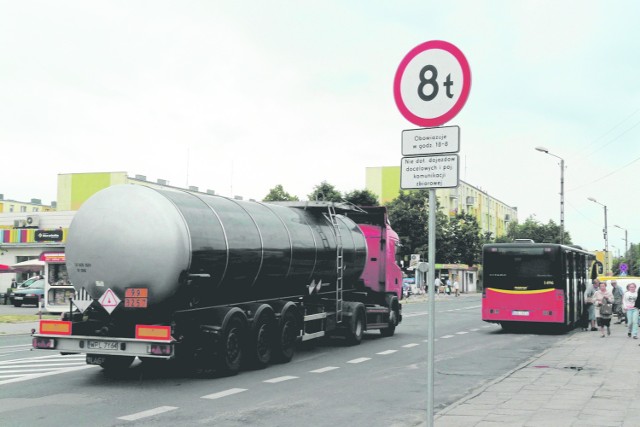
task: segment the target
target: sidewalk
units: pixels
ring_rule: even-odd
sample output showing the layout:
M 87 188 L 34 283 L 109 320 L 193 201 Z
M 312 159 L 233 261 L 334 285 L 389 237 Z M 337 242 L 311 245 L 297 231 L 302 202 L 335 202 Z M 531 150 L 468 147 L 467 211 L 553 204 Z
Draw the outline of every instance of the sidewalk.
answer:
M 26 322 L 4 323 L 0 323 L 0 336 L 12 335 L 25 334 L 31 334 L 31 330 L 34 329 L 38 330 L 39 326 L 39 321 L 33 322 Z
M 612 335 L 602 339 L 599 332 L 583 332 L 579 330 L 504 376 L 493 381 L 439 412 L 435 416 L 435 425 L 444 427 L 539 426 L 640 426 L 640 370 L 638 366 L 640 359 L 640 340 L 628 339 L 626 325 L 611 324 Z

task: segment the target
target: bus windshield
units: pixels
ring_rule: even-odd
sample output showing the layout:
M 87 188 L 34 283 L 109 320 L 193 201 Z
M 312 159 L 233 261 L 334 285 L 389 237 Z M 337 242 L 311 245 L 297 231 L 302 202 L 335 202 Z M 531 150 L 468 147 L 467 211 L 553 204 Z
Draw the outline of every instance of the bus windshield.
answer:
M 501 289 L 539 289 L 553 287 L 554 279 L 561 274 L 558 258 L 559 251 L 549 247 L 489 247 L 485 249 L 483 262 L 485 287 L 489 287 Z

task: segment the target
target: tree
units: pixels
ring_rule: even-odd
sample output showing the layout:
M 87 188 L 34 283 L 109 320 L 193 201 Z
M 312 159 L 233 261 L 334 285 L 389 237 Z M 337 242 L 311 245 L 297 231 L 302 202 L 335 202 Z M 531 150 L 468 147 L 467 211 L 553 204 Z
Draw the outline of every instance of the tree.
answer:
M 353 204 L 359 206 L 379 206 L 378 199 L 376 195 L 370 191 L 366 189 L 362 190 L 354 190 L 345 194 L 344 199 Z
M 561 227 L 552 220 L 550 220 L 546 225 L 542 224 L 531 216 L 525 220 L 524 224 L 510 223 L 509 226 L 506 242 L 511 242 L 517 239 L 531 239 L 538 243 L 561 243 Z M 565 233 L 564 244 L 572 244 L 570 235 L 565 229 Z
M 441 258 L 436 257 L 440 262 L 472 265 L 480 262 L 482 246 L 483 242 L 489 237 L 491 233 L 486 233 L 483 235 L 475 217 L 468 213 L 463 212 L 449 219 L 448 235 L 444 237 L 450 241 L 450 252 L 442 254 Z
M 326 181 L 322 181 L 321 184 L 315 186 L 313 192 L 307 196 L 311 202 L 316 200 L 321 201 L 329 201 L 338 202 L 342 201 L 342 196 L 340 192 L 336 190 L 334 186 L 330 184 Z
M 294 195 L 290 195 L 289 193 L 284 190 L 282 185 L 279 184 L 272 188 L 263 200 L 264 201 L 299 201 L 298 197 Z
M 389 219 L 392 226 L 399 236 L 402 244 L 399 253 L 406 258 L 415 253 L 420 254 L 423 259 L 427 259 L 428 251 L 428 222 L 429 218 L 428 211 L 428 190 L 417 190 L 409 192 L 401 192 L 397 198 L 387 204 Z M 447 238 L 448 222 L 446 217 L 436 206 L 436 259 L 440 260 L 445 254 L 449 252 L 450 242 Z
M 415 253 L 421 254 L 424 259 L 427 253 L 428 209 L 427 204 L 428 196 L 428 192 L 423 190 L 408 192 L 400 192 L 399 196 L 390 202 L 386 204 L 390 223 L 399 236 L 402 245 L 399 249 L 399 254 L 406 258 Z

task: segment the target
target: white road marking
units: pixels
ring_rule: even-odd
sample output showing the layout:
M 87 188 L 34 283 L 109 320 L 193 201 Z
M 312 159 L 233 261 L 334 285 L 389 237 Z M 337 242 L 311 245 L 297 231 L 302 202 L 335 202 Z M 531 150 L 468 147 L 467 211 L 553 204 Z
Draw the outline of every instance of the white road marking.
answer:
M 372 359 L 366 357 L 362 357 L 360 358 L 354 359 L 347 362 L 347 363 L 356 364 L 361 363 Z
M 456 335 L 460 335 L 467 334 L 470 332 L 464 331 L 459 331 L 461 332 L 456 332 Z
M 236 394 L 246 391 L 247 391 L 247 389 L 237 388 L 234 388 L 223 391 L 203 396 L 200 398 L 207 399 L 216 399 Z
M 120 417 L 118 419 L 129 421 L 133 421 L 148 417 L 171 411 L 179 408 L 170 406 L 160 406 L 162 407 L 155 408 L 150 410 L 144 411 L 138 413 Z
M 312 373 L 322 373 L 337 369 L 339 369 L 339 367 L 328 366 L 330 367 L 326 367 L 310 371 Z
M 410 348 L 418 346 L 420 344 L 415 343 L 412 343 L 404 345 L 401 347 L 406 348 Z
M 475 332 L 481 330 L 478 328 L 473 328 L 475 329 L 470 329 L 471 332 Z
M 268 383 L 277 383 L 290 380 L 299 378 L 300 377 L 292 376 L 283 376 L 281 377 L 274 378 L 272 379 L 263 381 L 263 382 Z
M 423 316 L 428 314 L 428 311 L 422 311 L 424 312 L 419 312 L 413 313 L 403 314 L 403 318 L 407 318 L 419 316 Z M 461 310 L 468 310 L 478 308 L 482 307 L 480 306 L 482 305 L 478 305 L 476 306 L 472 306 L 456 309 L 447 310 L 443 311 L 439 311 L 438 313 L 452 312 L 452 311 Z
M 376 353 L 376 354 L 381 355 L 387 355 L 392 354 L 398 351 L 396 350 L 387 350 L 385 351 Z
M 446 339 L 451 338 L 455 336 L 453 335 L 446 335 L 439 338 Z
M 80 370 L 91 368 L 96 368 L 96 365 L 84 365 L 80 366 L 68 368 L 58 369 L 40 374 L 30 375 L 24 375 L 17 378 L 10 379 L 8 380 L 0 381 L 0 385 L 30 380 L 43 377 L 48 376 Z

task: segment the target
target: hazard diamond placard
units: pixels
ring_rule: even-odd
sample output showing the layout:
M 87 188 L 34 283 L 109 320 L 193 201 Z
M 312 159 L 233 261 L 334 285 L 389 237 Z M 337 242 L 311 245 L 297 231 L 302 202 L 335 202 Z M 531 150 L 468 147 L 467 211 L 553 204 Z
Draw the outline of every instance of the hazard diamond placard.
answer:
M 105 309 L 110 315 L 114 309 L 119 305 L 121 301 L 113 291 L 109 288 L 103 294 L 98 301 Z

